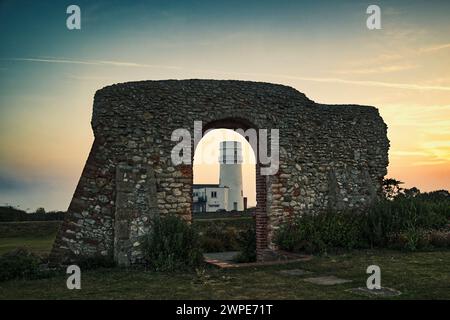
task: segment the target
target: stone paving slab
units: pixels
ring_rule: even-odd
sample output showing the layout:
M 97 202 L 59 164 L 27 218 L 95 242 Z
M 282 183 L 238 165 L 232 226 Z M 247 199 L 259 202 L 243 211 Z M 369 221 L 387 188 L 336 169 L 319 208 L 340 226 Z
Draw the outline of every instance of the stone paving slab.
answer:
M 303 279 L 304 281 L 315 284 L 320 285 L 334 285 L 348 283 L 353 281 L 351 280 L 350 280 L 339 278 L 335 276 L 321 276 L 319 277 L 312 277 Z
M 357 287 L 359 288 L 354 288 L 346 290 L 347 291 L 355 294 L 367 296 L 380 297 L 393 297 L 401 295 L 401 292 L 395 289 L 386 287 L 382 287 L 381 289 L 369 289 L 366 287 Z
M 311 272 L 306 270 L 300 269 L 290 269 L 288 270 L 281 270 L 280 273 L 287 275 L 296 276 L 300 276 L 309 275 L 313 273 Z

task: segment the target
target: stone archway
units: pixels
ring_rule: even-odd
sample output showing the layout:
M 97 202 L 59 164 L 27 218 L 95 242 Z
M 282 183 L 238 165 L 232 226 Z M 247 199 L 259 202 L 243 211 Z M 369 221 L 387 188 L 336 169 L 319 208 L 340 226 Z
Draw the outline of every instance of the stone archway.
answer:
M 95 140 L 68 209 L 68 213 L 55 241 L 50 259 L 54 262 L 74 261 L 82 257 L 109 256 L 122 265 L 138 263 L 142 254 L 139 237 L 148 232 L 151 219 L 156 215 L 175 214 L 187 220 L 191 220 L 193 171 L 191 165 L 173 165 L 170 156 L 174 143 L 171 139 L 172 132 L 180 127 L 194 132 L 194 121 L 203 120 L 205 130 L 217 126 L 231 128 L 252 126 L 259 129 L 279 129 L 280 166 L 276 174 L 262 177 L 257 171 L 257 203 L 258 260 L 264 259 L 264 251 L 273 247 L 273 235 L 278 226 L 298 215 L 312 214 L 331 208 L 364 210 L 374 201 L 381 190 L 381 182 L 387 171 L 389 142 L 386 135 L 387 128 L 376 108 L 368 106 L 346 105 L 326 105 L 315 103 L 293 88 L 275 84 L 241 81 L 191 80 L 129 82 L 108 86 L 95 93 L 92 123 Z
M 256 174 L 256 201 L 257 203 L 255 215 L 256 241 L 256 250 L 257 260 L 263 260 L 268 247 L 268 233 L 267 224 L 268 220 L 267 215 L 267 196 L 268 196 L 266 180 L 266 176 L 261 175 L 261 165 L 258 159 L 259 156 L 258 141 L 256 150 L 252 149 L 255 153 L 256 165 L 255 164 Z M 232 129 L 230 130 L 242 129 L 244 132 L 249 129 L 253 129 L 258 130 L 259 128 L 248 119 L 237 117 L 233 118 L 224 118 L 210 121 L 202 127 L 202 136 L 207 130 L 218 129 Z

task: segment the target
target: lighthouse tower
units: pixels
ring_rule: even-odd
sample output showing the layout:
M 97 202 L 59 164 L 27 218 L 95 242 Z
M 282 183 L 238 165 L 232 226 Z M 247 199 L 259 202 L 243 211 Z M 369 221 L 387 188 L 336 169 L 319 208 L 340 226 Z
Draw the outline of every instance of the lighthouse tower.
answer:
M 220 173 L 219 186 L 228 188 L 228 192 L 227 211 L 235 210 L 238 211 L 243 211 L 244 209 L 243 187 L 242 182 L 242 146 L 240 142 L 234 141 L 222 141 L 220 144 L 220 156 L 219 160 L 220 166 Z

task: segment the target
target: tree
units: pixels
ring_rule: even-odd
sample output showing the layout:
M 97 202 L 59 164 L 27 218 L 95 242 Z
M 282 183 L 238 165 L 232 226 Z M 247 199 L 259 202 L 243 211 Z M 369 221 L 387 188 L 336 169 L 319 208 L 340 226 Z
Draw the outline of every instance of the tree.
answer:
M 402 192 L 403 188 L 399 186 L 404 183 L 398 180 L 392 178 L 388 178 L 383 180 L 383 186 L 382 184 L 383 192 L 383 193 L 386 199 L 392 200 Z
M 406 189 L 406 187 L 403 191 L 404 196 L 408 198 L 413 198 L 418 196 L 419 194 L 420 196 L 420 190 L 418 188 L 414 187 L 413 187 L 409 189 Z
M 419 195 L 420 199 L 428 201 L 445 201 L 450 202 L 450 192 L 447 190 L 438 190 L 434 191 L 422 193 Z
M 40 207 L 36 209 L 35 213 L 38 214 L 45 214 L 46 212 L 44 208 L 42 207 Z

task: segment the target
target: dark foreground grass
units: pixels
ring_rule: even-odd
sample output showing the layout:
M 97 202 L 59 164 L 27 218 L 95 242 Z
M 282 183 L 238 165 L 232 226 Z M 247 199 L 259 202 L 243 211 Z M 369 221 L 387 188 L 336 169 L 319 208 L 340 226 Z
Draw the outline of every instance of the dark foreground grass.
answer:
M 450 251 L 421 252 L 409 253 L 382 250 L 384 251 L 356 251 L 346 254 L 324 257 L 317 257 L 307 262 L 276 266 L 229 270 L 222 270 L 207 268 L 203 272 L 179 273 L 162 273 L 148 272 L 141 270 L 105 269 L 82 272 L 82 290 L 67 290 L 66 285 L 66 277 L 64 273 L 48 279 L 28 281 L 12 281 L 0 283 L 0 299 L 7 299 L 359 299 L 364 297 L 347 292 L 346 289 L 364 286 L 368 275 L 365 272 L 368 265 L 375 264 L 381 267 L 381 285 L 400 290 L 404 294 L 393 299 L 450 299 Z M 315 275 L 332 275 L 353 280 L 353 283 L 331 286 L 320 286 L 301 281 L 304 277 L 281 274 L 280 270 L 299 268 L 311 271 Z

